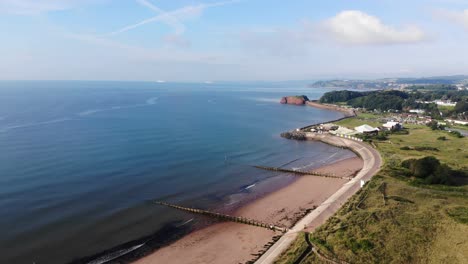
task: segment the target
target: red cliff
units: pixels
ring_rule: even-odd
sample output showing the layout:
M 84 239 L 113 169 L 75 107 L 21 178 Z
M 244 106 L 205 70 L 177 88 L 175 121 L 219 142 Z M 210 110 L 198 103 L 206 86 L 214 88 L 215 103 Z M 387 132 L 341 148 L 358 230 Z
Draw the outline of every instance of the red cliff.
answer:
M 281 104 L 290 104 L 299 105 L 303 105 L 309 100 L 306 95 L 303 95 L 299 96 L 292 96 L 282 97 L 280 101 Z

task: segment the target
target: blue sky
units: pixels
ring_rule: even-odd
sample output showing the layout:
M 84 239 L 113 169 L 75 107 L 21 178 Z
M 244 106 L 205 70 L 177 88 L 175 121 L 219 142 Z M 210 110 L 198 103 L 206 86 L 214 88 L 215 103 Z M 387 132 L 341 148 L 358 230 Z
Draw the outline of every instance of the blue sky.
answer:
M 350 78 L 363 78 L 468 74 L 468 0 L 355 0 L 351 1 L 337 0 L 320 1 L 298 0 L 292 1 L 266 0 L 22 0 L 0 0 L 0 79 L 15 80 L 136 80 L 197 81 L 236 80 L 276 80 Z

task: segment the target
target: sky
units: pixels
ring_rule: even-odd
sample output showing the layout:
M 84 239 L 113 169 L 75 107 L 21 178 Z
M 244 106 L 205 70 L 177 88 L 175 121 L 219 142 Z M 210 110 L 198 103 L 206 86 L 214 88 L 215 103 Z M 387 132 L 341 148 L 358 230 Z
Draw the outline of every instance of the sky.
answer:
M 468 74 L 468 0 L 332 0 L 322 1 L 300 0 L 289 1 L 279 0 L 0 0 L 0 80 L 96 80 L 187 81 L 308 80 L 342 78 L 416 77 L 425 76 Z

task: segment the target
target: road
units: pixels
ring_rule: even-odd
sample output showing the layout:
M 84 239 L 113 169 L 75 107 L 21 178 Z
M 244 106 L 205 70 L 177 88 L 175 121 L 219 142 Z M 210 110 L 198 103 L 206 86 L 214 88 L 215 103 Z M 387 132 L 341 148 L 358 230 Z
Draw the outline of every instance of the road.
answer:
M 314 210 L 303 218 L 286 233 L 271 247 L 254 263 L 259 264 L 266 264 L 273 263 L 276 258 L 289 247 L 296 238 L 300 231 L 312 231 L 326 221 L 331 216 L 353 195 L 360 189 L 360 181 L 363 180 L 366 182 L 379 171 L 382 164 L 382 159 L 378 151 L 368 144 L 364 142 L 360 142 L 342 138 L 326 134 L 307 133 L 307 139 L 316 140 L 337 146 L 342 146 L 350 148 L 360 156 L 363 160 L 363 167 L 354 178 L 344 185 L 335 193 Z

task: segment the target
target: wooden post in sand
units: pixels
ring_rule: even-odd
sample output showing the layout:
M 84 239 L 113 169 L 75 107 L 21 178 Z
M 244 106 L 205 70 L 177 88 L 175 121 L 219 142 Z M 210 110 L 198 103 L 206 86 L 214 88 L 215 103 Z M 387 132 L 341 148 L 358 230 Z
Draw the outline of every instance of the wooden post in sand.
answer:
M 284 233 L 288 231 L 288 228 L 278 226 L 271 224 L 262 223 L 262 222 L 247 218 L 243 217 L 239 217 L 222 214 L 205 210 L 197 209 L 175 205 L 160 201 L 153 201 L 157 204 L 180 210 L 192 213 L 200 214 L 219 219 L 255 226 L 266 228 L 275 231 L 279 231 Z

